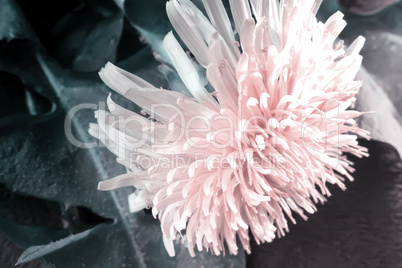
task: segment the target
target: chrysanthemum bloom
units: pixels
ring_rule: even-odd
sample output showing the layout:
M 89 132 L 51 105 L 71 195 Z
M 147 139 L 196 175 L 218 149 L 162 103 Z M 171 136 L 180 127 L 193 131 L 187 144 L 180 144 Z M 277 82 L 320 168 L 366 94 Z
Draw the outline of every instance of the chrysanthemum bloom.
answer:
M 172 64 L 188 89 L 188 94 L 156 88 L 143 80 L 109 63 L 100 72 L 100 76 L 109 87 L 140 106 L 145 114 L 139 115 L 118 105 L 109 97 L 107 101 L 110 112 L 97 111 L 98 125 L 91 125 L 90 132 L 108 146 L 118 157 L 118 162 L 127 167 L 128 173 L 99 183 L 99 189 L 108 190 L 124 186 L 134 186 L 137 190 L 129 199 L 133 211 L 152 206 L 153 216 L 160 218 L 165 246 L 170 255 L 174 255 L 173 240 L 181 235 L 186 237 L 190 254 L 194 255 L 194 248 L 211 250 L 218 255 L 227 247 L 231 255 L 238 252 L 236 241 L 237 236 L 246 251 L 250 253 L 249 230 L 258 243 L 272 241 L 276 235 L 283 236 L 288 230 L 288 219 L 294 222 L 293 211 L 306 220 L 305 212 L 312 213 L 316 211 L 315 203 L 325 201 L 324 196 L 330 195 L 325 183 L 336 184 L 344 190 L 344 176 L 351 180 L 352 164 L 344 155 L 345 151 L 359 157 L 367 156 L 367 150 L 357 144 L 357 135 L 367 138 L 369 133 L 357 127 L 353 119 L 362 113 L 347 109 L 354 101 L 361 83 L 353 80 L 363 60 L 359 53 L 365 39 L 360 37 L 345 51 L 342 42 L 336 42 L 337 37 L 346 24 L 340 12 L 335 13 L 324 23 L 318 22 L 315 16 L 321 0 L 263 0 L 259 1 L 231 0 L 230 5 L 235 27 L 234 32 L 221 0 L 203 0 L 208 19 L 188 0 L 172 0 L 167 3 L 167 14 L 176 31 L 196 59 L 190 59 L 172 33 L 167 34 L 163 43 Z M 205 69 L 209 86 L 202 82 L 202 73 L 195 68 L 197 63 Z M 211 94 L 205 88 L 214 88 Z

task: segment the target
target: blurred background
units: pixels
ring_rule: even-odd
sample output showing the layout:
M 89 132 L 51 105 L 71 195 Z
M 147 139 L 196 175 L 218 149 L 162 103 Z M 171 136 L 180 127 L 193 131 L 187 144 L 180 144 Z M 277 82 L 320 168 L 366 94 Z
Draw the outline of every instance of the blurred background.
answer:
M 84 103 L 100 109 L 110 91 L 99 79 L 97 72 L 108 60 L 158 86 L 178 90 L 184 86 L 173 70 L 163 59 L 164 53 L 160 43 L 165 34 L 172 29 L 165 13 L 165 1 L 115 0 L 0 0 L 0 267 L 13 267 L 18 262 L 18 267 L 255 267 L 402 267 L 402 163 L 399 155 L 402 151 L 402 3 L 395 0 L 376 1 L 372 0 L 324 0 L 318 16 L 324 21 L 337 10 L 342 11 L 348 24 L 341 37 L 349 45 L 359 34 L 367 38 L 363 51 L 363 67 L 358 76 L 364 86 L 359 94 L 355 109 L 377 113 L 364 115 L 359 124 L 372 132 L 373 140 L 360 142 L 369 148 L 370 158 L 355 159 L 355 183 L 347 182 L 347 191 L 331 188 L 332 196 L 326 204 L 318 206 L 318 213 L 310 216 L 308 222 L 298 219 L 298 225 L 291 225 L 289 234 L 269 244 L 257 245 L 253 242 L 252 254 L 247 256 L 242 250 L 237 256 L 215 256 L 202 252 L 192 259 L 182 243 L 176 243 L 176 257 L 170 258 L 164 249 L 159 224 L 147 210 L 134 214 L 128 212 L 127 195 L 135 190 L 126 188 L 108 192 L 97 191 L 97 182 L 125 172 L 124 168 L 116 163 L 114 156 L 103 147 L 81 148 L 73 145 L 65 136 L 66 115 L 72 108 Z M 94 121 L 94 108 L 84 107 L 66 121 L 71 123 L 72 137 L 83 143 L 95 142 L 87 133 L 89 123 Z M 138 112 L 137 107 L 115 94 L 113 99 Z M 202 9 L 201 0 L 193 1 Z

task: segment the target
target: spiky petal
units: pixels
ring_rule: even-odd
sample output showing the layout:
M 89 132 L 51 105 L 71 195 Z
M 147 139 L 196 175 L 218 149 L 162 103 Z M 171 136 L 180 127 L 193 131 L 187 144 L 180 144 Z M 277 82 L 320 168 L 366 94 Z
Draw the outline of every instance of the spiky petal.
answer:
M 175 29 L 197 60 L 206 70 L 206 77 L 216 93 L 210 94 L 203 85 L 199 72 L 171 32 L 164 38 L 164 45 L 172 63 L 192 96 L 156 88 L 139 78 L 109 63 L 100 72 L 100 76 L 109 87 L 139 105 L 149 117 L 138 115 L 118 105 L 109 97 L 107 102 L 110 112 L 100 111 L 96 113 L 98 124 L 91 125 L 90 132 L 108 146 L 118 157 L 118 162 L 126 166 L 129 172 L 99 184 L 100 191 L 126 186 L 136 186 L 137 192 L 129 197 L 132 211 L 137 211 L 146 206 L 152 207 L 153 216 L 160 218 L 165 245 L 170 255 L 174 255 L 173 241 L 184 229 L 190 253 L 194 256 L 194 248 L 211 250 L 219 256 L 226 246 L 231 254 L 237 254 L 236 235 L 245 249 L 249 253 L 249 229 L 257 242 L 268 242 L 288 231 L 287 218 L 294 222 L 293 211 L 306 219 L 305 213 L 316 212 L 315 202 L 324 202 L 329 193 L 325 183 L 336 184 L 344 190 L 343 175 L 351 180 L 352 164 L 343 154 L 347 152 L 360 157 L 367 156 L 367 150 L 357 145 L 357 135 L 367 138 L 369 133 L 357 127 L 353 119 L 362 113 L 347 109 L 354 101 L 361 83 L 353 80 L 363 60 L 359 53 L 365 39 L 360 37 L 345 51 L 342 41 L 333 44 L 346 24 L 340 12 L 335 13 L 324 23 L 318 22 L 315 16 L 321 1 L 317 0 L 251 1 L 242 0 L 229 2 L 240 42 L 239 46 L 224 7 L 220 0 L 203 0 L 209 20 L 189 0 L 172 0 L 167 3 L 167 13 Z

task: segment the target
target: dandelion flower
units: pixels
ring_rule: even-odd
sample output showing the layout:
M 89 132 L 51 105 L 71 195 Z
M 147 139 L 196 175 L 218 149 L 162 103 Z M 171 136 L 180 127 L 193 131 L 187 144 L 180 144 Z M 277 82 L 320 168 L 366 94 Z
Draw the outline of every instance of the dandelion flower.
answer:
M 368 138 L 369 133 L 359 128 L 354 120 L 361 112 L 346 109 L 353 104 L 362 82 L 353 81 L 363 58 L 358 54 L 364 43 L 364 37 L 358 37 L 346 50 L 336 39 L 346 25 L 341 12 L 334 13 L 325 23 L 317 21 L 316 16 L 321 0 L 229 0 L 235 27 L 234 31 L 221 0 L 203 0 L 207 17 L 189 0 L 170 0 L 166 6 L 168 16 L 175 30 L 195 58 L 185 52 L 171 31 L 162 41 L 171 62 L 188 90 L 187 94 L 155 87 L 140 78 L 109 63 L 100 72 L 100 77 L 110 88 L 143 108 L 143 115 L 137 114 L 120 106 L 108 96 L 107 102 L 110 112 L 96 111 L 98 123 L 90 125 L 90 133 L 98 138 L 118 157 L 117 161 L 128 169 L 127 173 L 99 183 L 99 190 L 109 190 L 125 186 L 135 186 L 136 192 L 129 196 L 130 209 L 134 212 L 150 206 L 154 216 L 160 219 L 165 247 L 170 255 L 174 255 L 173 239 L 185 235 L 190 254 L 194 257 L 194 250 L 210 250 L 217 255 L 225 252 L 225 246 L 231 255 L 238 252 L 237 237 L 245 250 L 250 254 L 249 233 L 258 243 L 271 241 L 277 236 L 283 236 L 288 230 L 288 220 L 294 222 L 293 213 L 299 214 L 303 218 L 316 211 L 316 203 L 325 201 L 330 194 L 325 183 L 336 184 L 345 190 L 344 178 L 353 179 L 350 173 L 354 171 L 344 153 L 350 153 L 359 157 L 368 155 L 366 149 L 358 145 L 357 136 Z M 203 68 L 209 84 L 203 83 Z

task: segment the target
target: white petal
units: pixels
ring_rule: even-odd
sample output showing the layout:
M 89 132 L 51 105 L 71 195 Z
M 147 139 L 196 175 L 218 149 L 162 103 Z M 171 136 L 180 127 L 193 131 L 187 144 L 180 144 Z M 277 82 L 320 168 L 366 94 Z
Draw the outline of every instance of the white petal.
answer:
M 98 186 L 98 190 L 104 191 L 106 190 L 110 190 L 122 187 L 129 186 L 134 186 L 136 182 L 140 176 L 148 176 L 148 172 L 144 172 L 139 174 L 134 175 L 133 173 L 128 173 L 120 175 L 108 180 L 99 182 Z
M 99 110 L 95 112 L 95 116 L 98 120 L 99 134 L 101 140 L 105 143 L 107 147 L 113 151 L 111 148 L 119 149 L 117 156 L 124 156 L 126 149 L 137 149 L 141 147 L 145 148 L 149 148 L 149 137 L 148 133 L 143 133 L 143 128 L 134 128 L 132 129 L 123 125 L 123 128 L 117 128 L 115 123 L 111 122 L 114 116 L 108 116 L 105 111 Z M 146 120 L 148 119 L 142 118 L 140 120 Z
M 272 44 L 276 46 L 278 50 L 281 50 L 281 41 L 278 36 L 281 36 L 282 29 L 282 25 L 279 18 L 279 4 L 278 0 L 270 0 L 269 3 L 268 23 L 269 22 L 271 40 Z
M 203 101 L 213 106 L 214 107 L 218 107 L 216 102 L 211 95 L 202 85 L 199 78 L 197 71 L 174 36 L 172 32 L 169 32 L 164 39 L 164 45 L 172 62 L 183 82 L 195 98 L 199 101 Z
M 128 99 L 134 102 L 150 114 L 158 119 L 164 119 L 168 121 L 178 113 L 175 109 L 177 103 L 177 99 L 185 97 L 182 93 L 155 88 L 153 86 L 144 88 L 129 78 L 115 66 L 111 64 L 108 64 L 98 73 L 102 79 L 108 86 Z M 161 104 L 157 107 L 156 107 L 157 104 Z
M 315 15 L 317 14 L 318 10 L 321 5 L 323 1 L 324 0 L 315 0 L 312 6 L 311 11 L 312 14 Z
M 202 37 L 198 31 L 197 28 L 185 12 L 177 0 L 173 0 L 166 3 L 166 8 L 168 17 L 171 23 L 178 34 L 183 41 L 194 55 L 200 64 L 205 67 L 209 64 L 209 55 L 207 46 Z
M 257 20 L 258 21 L 262 19 L 262 17 L 267 17 L 269 7 L 268 4 L 269 0 L 250 0 L 251 5 L 253 10 L 253 12 Z
M 147 204 L 144 199 L 141 195 L 140 193 L 133 193 L 128 196 L 128 200 L 129 208 L 130 213 L 134 213 L 139 211 L 143 209 L 147 206 Z
M 327 43 L 332 44 L 342 31 L 346 26 L 347 24 L 345 20 L 343 20 L 344 14 L 343 14 L 339 11 L 337 11 L 337 12 L 330 16 L 327 20 L 324 25 L 324 30 L 330 33 L 332 37 L 332 39 L 326 40 Z
M 211 42 L 209 47 L 210 51 L 211 63 L 213 63 L 220 64 L 222 60 L 224 60 L 228 62 L 234 71 L 237 65 L 237 59 L 221 36 L 217 33 L 215 33 L 212 37 Z
M 94 123 L 89 123 L 89 129 L 88 131 L 90 135 L 98 139 L 99 139 L 99 125 Z
M 131 73 L 126 71 L 127 70 L 122 69 L 117 66 L 113 65 L 112 63 L 108 62 L 105 66 L 106 69 L 110 67 L 114 68 L 132 81 L 140 87 L 153 87 L 153 85 L 152 85 L 146 81 L 135 75 Z
M 254 52 L 255 38 L 255 21 L 252 19 L 247 19 L 242 23 L 241 34 L 240 39 L 243 50 L 243 52 L 252 54 Z
M 139 116 L 138 114 L 133 112 L 130 110 L 126 109 L 123 107 L 114 102 L 111 97 L 111 94 L 109 94 L 107 98 L 107 105 L 111 113 L 118 116 L 128 117 L 133 116 Z
M 142 79 L 116 66 L 109 62 L 99 71 L 99 75 L 106 85 L 113 89 L 118 88 L 123 90 L 117 92 L 123 94 L 124 94 L 126 90 L 130 88 L 153 87 L 153 86 Z M 115 81 L 112 77 L 116 74 L 123 78 Z
M 175 251 L 173 241 L 172 239 L 167 237 L 164 234 L 163 237 L 163 242 L 166 249 L 170 257 L 174 257 L 175 255 Z
M 240 34 L 241 33 L 241 29 L 243 24 L 246 19 L 251 19 L 252 17 L 250 8 L 248 0 L 229 0 L 231 10 L 235 24 L 237 32 Z
M 237 105 L 237 97 L 238 91 L 237 93 L 236 83 L 230 83 L 234 80 L 232 75 L 228 74 L 228 70 L 229 66 L 223 68 L 216 64 L 209 64 L 207 71 L 207 77 L 211 84 L 215 89 L 218 94 L 218 99 L 222 108 L 230 108 L 235 112 Z M 223 64 L 227 64 L 224 60 Z
M 204 6 L 208 15 L 208 16 L 212 23 L 216 28 L 218 32 L 223 38 L 237 60 L 239 57 L 239 53 L 238 48 L 236 48 L 234 44 L 236 43 L 230 21 L 223 4 L 221 0 L 203 0 Z
M 217 32 L 210 22 L 204 15 L 191 1 L 187 0 L 180 0 L 180 3 L 186 13 L 193 22 L 202 36 L 206 43 L 209 44 L 211 38 L 213 34 Z
M 365 38 L 361 36 L 359 36 L 359 37 L 355 39 L 351 45 L 349 47 L 346 52 L 346 55 L 344 56 L 354 55 L 358 55 L 361 50 L 365 42 Z

